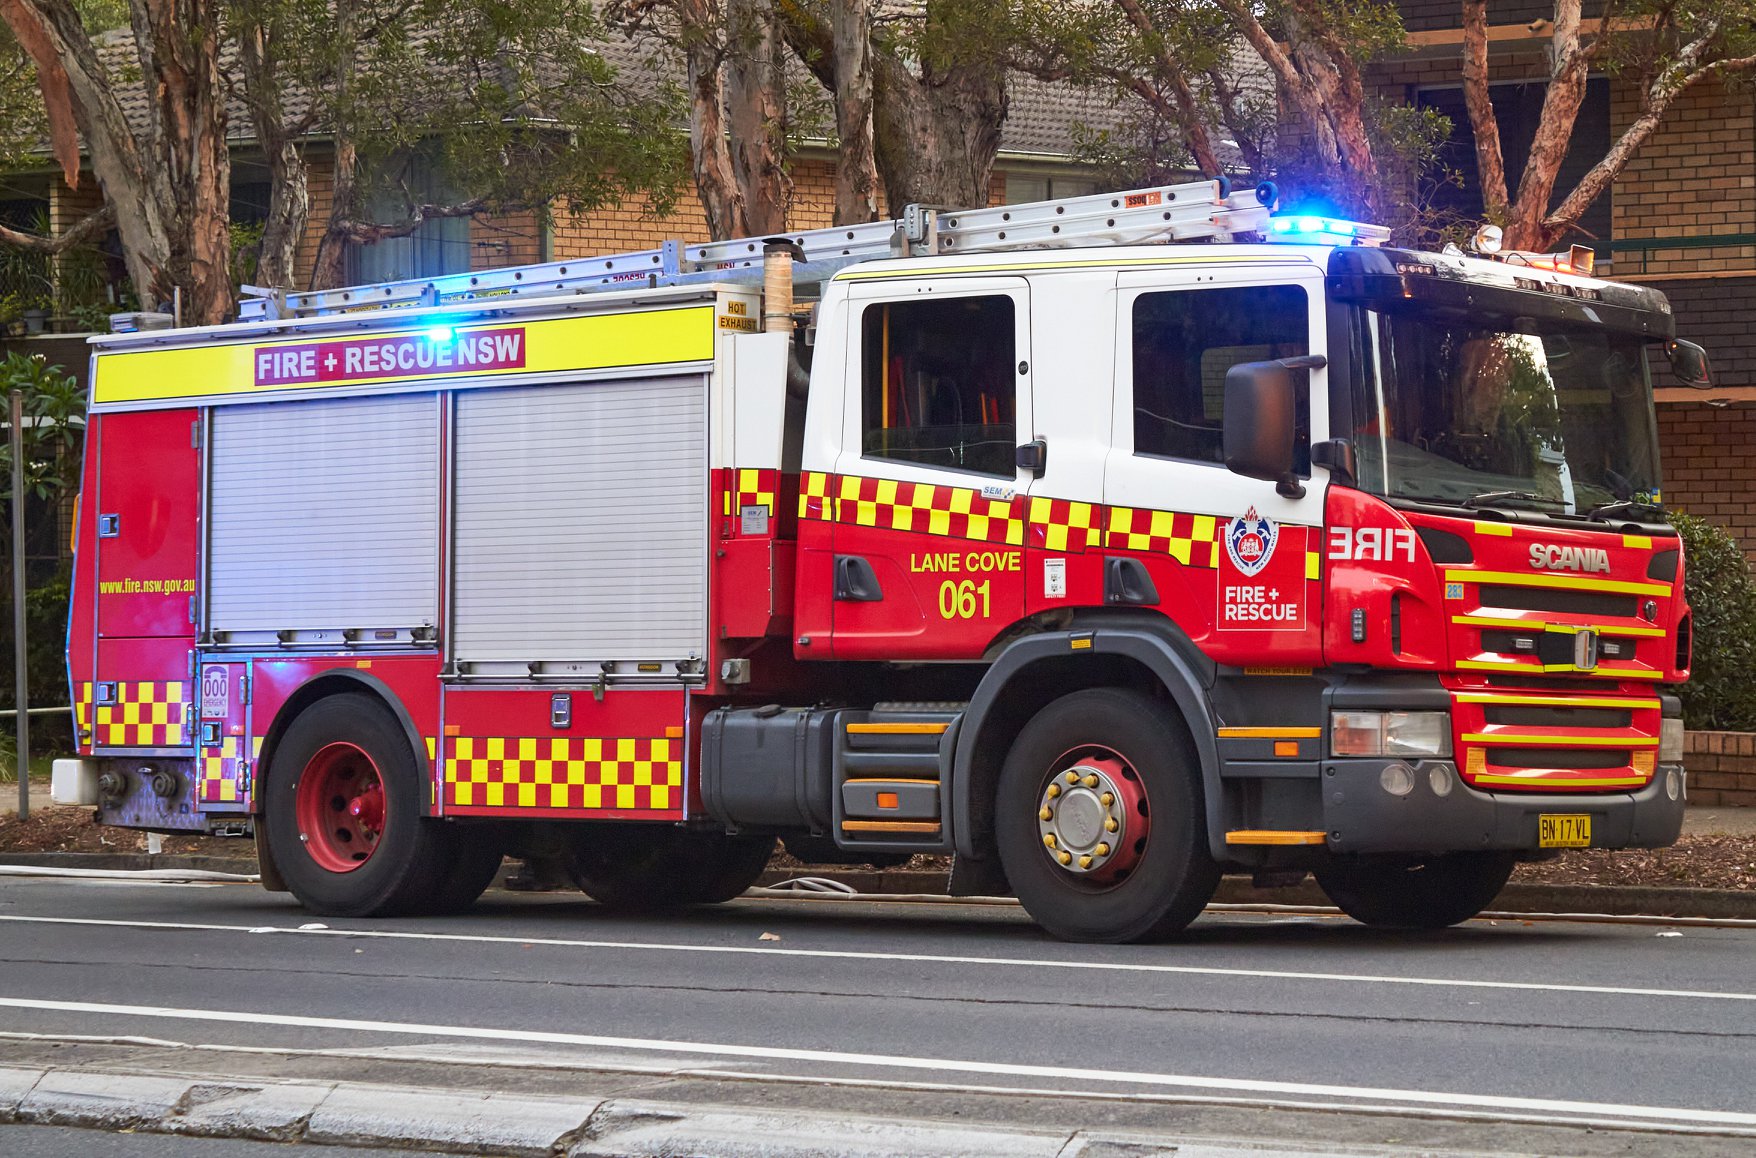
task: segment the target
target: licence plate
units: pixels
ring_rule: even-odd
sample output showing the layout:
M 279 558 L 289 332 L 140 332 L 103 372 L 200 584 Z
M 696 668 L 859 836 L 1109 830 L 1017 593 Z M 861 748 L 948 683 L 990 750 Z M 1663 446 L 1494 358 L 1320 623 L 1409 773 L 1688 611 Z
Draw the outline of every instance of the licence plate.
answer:
M 1539 848 L 1578 848 L 1589 847 L 1591 843 L 1591 816 L 1587 814 L 1540 814 L 1539 819 Z

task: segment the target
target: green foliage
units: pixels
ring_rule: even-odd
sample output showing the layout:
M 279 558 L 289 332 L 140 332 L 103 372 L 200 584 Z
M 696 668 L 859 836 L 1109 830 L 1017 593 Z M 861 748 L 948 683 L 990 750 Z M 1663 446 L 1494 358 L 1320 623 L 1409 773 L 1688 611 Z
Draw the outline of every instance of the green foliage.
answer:
M 1668 517 L 1683 541 L 1686 596 L 1692 608 L 1693 640 L 1692 678 L 1680 690 L 1687 725 L 1692 729 L 1756 731 L 1756 583 L 1740 543 L 1725 529 L 1674 510 Z
M 27 676 L 31 702 L 35 707 L 67 703 L 68 690 L 65 651 L 71 580 L 70 571 L 65 567 L 48 582 L 40 583 L 26 593 Z M 64 714 L 44 714 L 31 717 L 32 753 L 37 755 L 50 751 L 70 751 L 72 747 L 71 718 Z M 13 619 L 9 586 L 4 598 L 5 610 L 0 632 L 0 703 L 10 710 L 15 704 L 13 646 Z M 0 734 L 6 736 L 5 757 L 0 764 L 11 765 L 13 720 L 6 716 Z
M 12 352 L 0 361 L 0 405 L 13 389 L 22 390 L 25 414 L 39 421 L 27 423 L 23 435 L 25 492 L 43 500 L 77 487 L 86 403 L 84 388 L 58 365 L 49 365 L 41 355 Z M 0 499 L 11 498 L 11 453 L 9 440 L 0 444 Z

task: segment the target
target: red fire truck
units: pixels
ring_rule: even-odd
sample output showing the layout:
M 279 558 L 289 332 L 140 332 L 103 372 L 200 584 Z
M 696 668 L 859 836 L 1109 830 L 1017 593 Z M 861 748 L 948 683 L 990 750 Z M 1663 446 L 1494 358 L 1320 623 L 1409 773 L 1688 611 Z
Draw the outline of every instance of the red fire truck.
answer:
M 253 297 L 235 325 L 121 333 L 96 340 L 68 656 L 81 756 L 57 766 L 57 793 L 135 829 L 255 836 L 265 882 L 319 913 L 358 916 L 453 910 L 474 901 L 506 854 L 559 861 L 596 900 L 629 908 L 725 901 L 752 884 L 777 843 L 809 862 L 894 863 L 915 853 L 951 855 L 953 893 L 1012 894 L 1055 936 L 1117 942 L 1175 933 L 1203 909 L 1223 871 L 1317 881 L 1344 911 L 1372 925 L 1434 927 L 1467 919 L 1491 901 L 1515 863 L 1562 847 L 1661 847 L 1677 837 L 1684 800 L 1679 701 L 1690 658 L 1680 542 L 1662 518 L 1649 360 L 1704 383 L 1708 369 L 1656 291 L 1587 277 L 1586 256 L 1396 251 L 1375 226 L 1270 213 L 1275 192 L 1209 181 L 1019 206 L 906 214 L 893 222 L 343 290 Z

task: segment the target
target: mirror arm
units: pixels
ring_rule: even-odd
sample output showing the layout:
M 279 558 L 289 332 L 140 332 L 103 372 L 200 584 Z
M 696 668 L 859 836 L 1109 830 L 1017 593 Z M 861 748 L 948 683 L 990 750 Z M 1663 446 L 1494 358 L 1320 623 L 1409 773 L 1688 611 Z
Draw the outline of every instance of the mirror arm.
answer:
M 1356 450 L 1352 440 L 1336 438 L 1314 444 L 1310 451 L 1311 463 L 1327 468 L 1334 479 L 1353 485 L 1357 482 Z

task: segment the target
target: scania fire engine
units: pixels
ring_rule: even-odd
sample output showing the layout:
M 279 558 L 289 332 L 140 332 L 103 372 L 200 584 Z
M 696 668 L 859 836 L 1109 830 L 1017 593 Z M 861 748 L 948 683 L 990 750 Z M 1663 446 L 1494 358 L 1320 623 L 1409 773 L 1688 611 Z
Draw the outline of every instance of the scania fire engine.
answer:
M 453 910 L 475 901 L 507 854 L 559 863 L 597 901 L 632 908 L 725 901 L 755 882 L 778 842 L 807 863 L 896 863 L 918 852 L 951 856 L 953 894 L 1013 894 L 1055 936 L 1115 942 L 1173 934 L 1200 913 L 1224 872 L 1316 881 L 1345 912 L 1372 925 L 1435 928 L 1474 916 L 1518 862 L 1568 847 L 1662 847 L 1677 837 L 1685 798 L 1677 685 L 1690 665 L 1681 549 L 1662 513 L 1649 361 L 1704 382 L 1701 349 L 1679 341 L 1661 293 L 1586 276 L 1584 256 L 1402 251 L 1377 226 L 1273 213 L 1275 191 L 1207 181 L 961 212 L 912 207 L 896 221 L 339 290 L 253 295 L 236 324 L 112 334 L 95 341 L 68 658 L 81 752 L 55 770 L 59 798 L 94 805 L 101 822 L 156 831 L 254 836 L 265 882 L 319 913 L 358 916 Z

